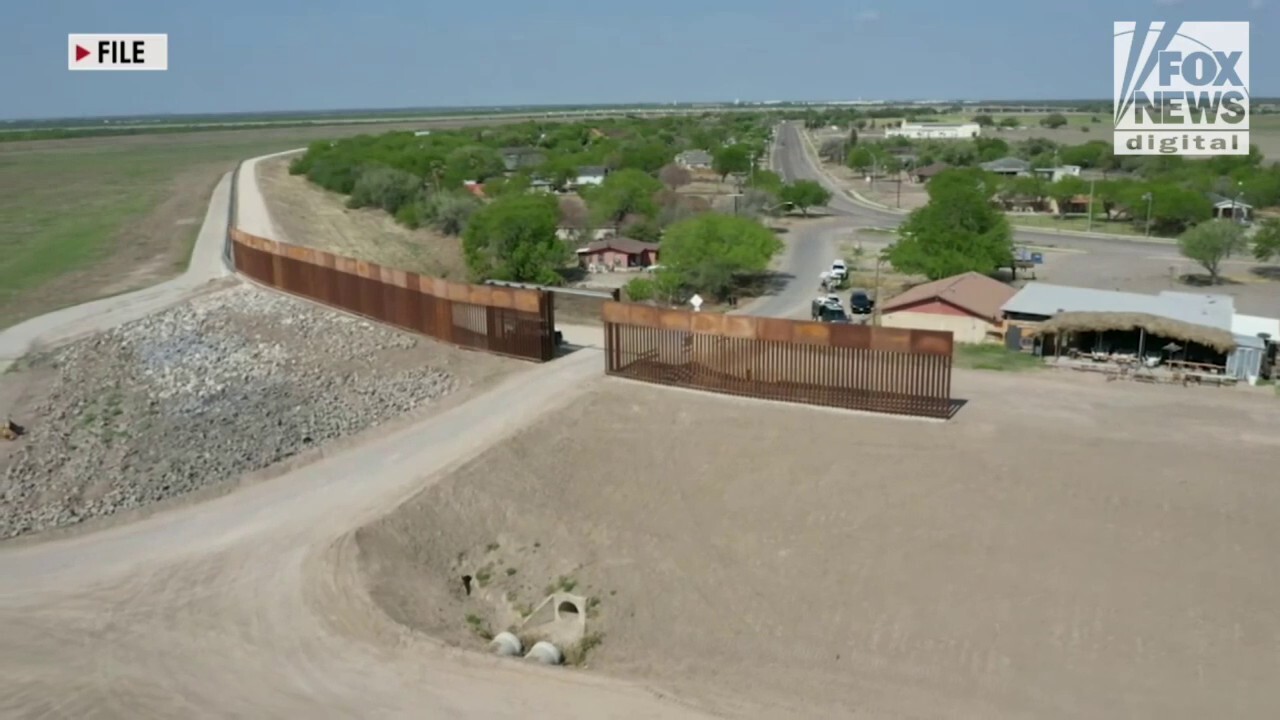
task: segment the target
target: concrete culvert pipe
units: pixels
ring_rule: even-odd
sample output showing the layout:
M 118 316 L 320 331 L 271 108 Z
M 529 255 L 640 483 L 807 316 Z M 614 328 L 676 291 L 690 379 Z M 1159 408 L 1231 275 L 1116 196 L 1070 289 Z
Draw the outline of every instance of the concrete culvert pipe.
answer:
M 525 657 L 526 660 L 533 660 L 542 664 L 553 665 L 560 665 L 563 659 L 561 652 L 555 645 L 545 641 L 539 641 L 533 645 L 529 652 Z
M 489 649 L 498 655 L 503 656 L 517 657 L 522 654 L 523 649 L 521 641 L 513 634 L 509 632 L 499 632 L 489 644 Z

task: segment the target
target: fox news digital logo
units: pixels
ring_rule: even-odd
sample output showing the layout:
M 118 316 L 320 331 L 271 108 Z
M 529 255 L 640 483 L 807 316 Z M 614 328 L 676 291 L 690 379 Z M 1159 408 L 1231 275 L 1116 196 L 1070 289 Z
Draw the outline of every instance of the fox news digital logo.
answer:
M 1249 22 L 1114 22 L 1114 152 L 1118 155 L 1246 155 L 1249 151 Z

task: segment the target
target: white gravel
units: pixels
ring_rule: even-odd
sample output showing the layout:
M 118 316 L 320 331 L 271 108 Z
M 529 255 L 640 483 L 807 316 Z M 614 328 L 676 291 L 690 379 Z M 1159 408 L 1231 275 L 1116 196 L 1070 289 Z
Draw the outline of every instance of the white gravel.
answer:
M 362 431 L 456 390 L 460 380 L 431 365 L 431 348 L 412 336 L 307 303 L 244 285 L 206 296 L 31 360 L 29 373 L 54 370 L 57 374 L 26 422 L 29 432 L 8 462 L 0 483 L 0 539 L 65 525 L 145 505 L 240 477 L 332 439 Z

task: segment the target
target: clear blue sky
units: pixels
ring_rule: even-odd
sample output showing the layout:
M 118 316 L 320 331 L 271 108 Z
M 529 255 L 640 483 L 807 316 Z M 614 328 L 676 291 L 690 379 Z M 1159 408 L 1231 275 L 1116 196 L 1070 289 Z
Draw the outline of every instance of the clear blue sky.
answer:
M 1280 0 L 780 0 L 490 0 L 486 3 L 416 0 L 6 0 L 0 23 L 0 118 L 433 106 L 793 99 L 1110 98 L 1113 20 L 1251 20 L 1253 95 L 1280 96 L 1280 44 L 1264 40 L 1280 36 Z M 66 33 L 168 32 L 171 69 L 165 73 L 69 72 L 66 67 Z

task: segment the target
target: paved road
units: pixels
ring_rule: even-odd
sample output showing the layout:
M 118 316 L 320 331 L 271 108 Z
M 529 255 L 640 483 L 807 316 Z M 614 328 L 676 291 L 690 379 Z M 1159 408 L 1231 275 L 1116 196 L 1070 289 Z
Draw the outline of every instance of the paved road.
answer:
M 775 152 L 775 166 L 780 168 L 786 179 L 811 179 L 820 182 L 832 192 L 833 197 L 828 206 L 831 212 L 849 219 L 846 228 L 867 227 L 894 228 L 904 220 L 906 213 L 878 208 L 855 200 L 818 167 L 812 153 L 807 151 L 800 129 L 794 123 L 784 123 L 779 132 L 780 141 Z M 1044 247 L 1058 247 L 1095 253 L 1145 256 L 1152 254 L 1153 249 L 1168 248 L 1169 241 L 1160 239 L 1133 238 L 1111 235 L 1077 235 L 1015 228 L 1014 237 L 1016 243 Z

